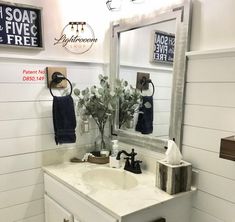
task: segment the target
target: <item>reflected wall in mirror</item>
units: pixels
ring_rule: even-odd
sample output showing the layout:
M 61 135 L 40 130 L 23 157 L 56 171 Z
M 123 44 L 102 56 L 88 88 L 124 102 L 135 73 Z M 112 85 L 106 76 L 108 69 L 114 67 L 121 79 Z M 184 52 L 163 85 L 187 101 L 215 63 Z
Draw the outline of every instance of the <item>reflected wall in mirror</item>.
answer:
M 118 139 L 123 142 L 148 148 L 154 150 L 163 151 L 168 139 L 174 139 L 179 147 L 181 144 L 181 136 L 183 112 L 183 106 L 186 62 L 185 53 L 188 48 L 188 35 L 190 22 L 191 4 L 191 0 L 185 0 L 181 5 L 173 6 L 167 9 L 162 10 L 133 18 L 125 19 L 113 22 L 112 27 L 110 72 L 111 74 L 112 86 L 115 87 L 115 78 L 126 80 L 134 87 L 136 87 L 137 77 L 137 73 L 148 73 L 152 83 L 147 90 L 142 90 L 142 103 L 139 107 L 139 111 L 134 114 L 133 124 L 126 125 L 119 128 L 119 110 L 117 107 L 114 128 L 114 133 L 118 134 Z M 164 34 L 158 39 L 156 39 L 156 32 Z M 174 61 L 170 62 L 172 55 L 174 49 Z M 174 36 L 174 46 L 172 43 L 172 36 Z M 169 60 L 167 61 L 155 61 L 157 60 Z M 159 45 L 154 44 L 158 41 Z M 153 53 L 155 51 L 155 60 Z M 153 95 L 153 86 L 155 90 Z
M 173 36 L 176 30 L 176 20 L 171 20 L 160 23 L 132 30 L 124 31 L 120 33 L 119 78 L 125 80 L 134 87 L 136 86 L 138 72 L 145 73 L 149 73 L 153 85 L 149 84 L 149 90 L 142 90 L 142 95 L 145 100 L 150 99 L 153 105 L 152 110 L 150 106 L 148 111 L 142 114 L 137 110 L 131 123 L 123 126 L 122 129 L 132 132 L 147 134 L 162 139 L 169 139 L 170 112 L 172 87 L 173 71 L 173 63 L 163 61 L 167 59 L 168 51 L 173 49 L 169 46 L 170 41 L 175 41 L 169 36 L 169 32 Z M 152 61 L 154 52 L 161 61 Z M 166 35 L 156 36 L 155 35 L 156 30 L 159 33 L 166 33 Z M 153 94 L 153 86 L 155 90 Z M 148 105 L 147 103 L 144 107 Z

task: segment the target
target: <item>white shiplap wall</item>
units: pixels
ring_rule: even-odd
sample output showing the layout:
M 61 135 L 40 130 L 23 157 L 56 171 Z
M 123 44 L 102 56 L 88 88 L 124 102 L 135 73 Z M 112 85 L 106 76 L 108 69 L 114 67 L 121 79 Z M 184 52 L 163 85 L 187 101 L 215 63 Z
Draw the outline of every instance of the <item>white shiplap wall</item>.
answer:
M 214 1 L 208 0 L 192 0 L 193 5 L 190 52 L 187 53 L 189 61 L 188 62 L 185 105 L 185 113 L 183 137 L 183 154 L 186 160 L 190 160 L 199 173 L 198 180 L 198 191 L 195 197 L 193 204 L 192 218 L 191 222 L 235 222 L 235 162 L 219 158 L 220 139 L 235 134 L 235 102 L 235 96 L 234 92 L 235 86 L 235 53 L 234 46 L 235 40 L 234 36 L 235 30 L 234 25 L 235 13 L 234 15 L 235 1 L 233 0 Z
M 144 67 L 132 66 L 134 65 L 128 66 L 122 65 L 120 68 L 120 79 L 128 80 L 126 81 L 135 88 L 136 84 L 137 72 L 142 72 L 149 73 L 151 79 L 154 84 L 155 88 L 155 92 L 153 97 L 154 109 L 153 131 L 153 135 L 159 138 L 168 137 L 169 130 L 170 112 L 171 101 L 172 81 L 172 68 L 169 66 L 163 67 L 165 66 L 160 66 L 156 68 Z M 152 95 L 152 86 L 150 83 L 148 92 L 143 92 L 147 95 Z M 137 119 L 138 114 L 135 118 Z M 136 119 L 135 123 L 138 121 Z
M 77 153 L 80 155 L 85 151 L 81 148 L 94 142 L 97 132 L 92 124 L 90 133 L 86 134 L 80 135 L 78 130 L 78 140 L 77 144 L 63 146 L 65 148 L 57 150 L 54 142 L 51 110 L 52 98 L 46 86 L 46 81 L 35 83 L 22 81 L 22 69 L 40 69 L 44 70 L 48 66 L 63 66 L 67 67 L 68 78 L 80 88 L 83 88 L 92 84 L 97 83 L 98 75 L 104 73 L 104 62 L 108 59 L 109 44 L 107 40 L 109 36 L 109 12 L 103 0 L 91 1 L 78 0 L 69 2 L 66 0 L 53 0 L 49 1 L 41 0 L 10 0 L 13 2 L 41 7 L 43 8 L 42 15 L 44 50 L 32 50 L 17 48 L 1 47 L 0 54 L 0 222 L 44 222 L 43 189 L 43 183 L 41 166 L 61 161 Z M 54 38 L 60 36 L 62 28 L 71 21 L 85 21 L 89 23 L 93 29 L 98 42 L 86 53 L 81 55 L 70 53 L 61 46 L 54 46 Z M 96 10 L 100 13 L 95 13 L 91 9 L 91 4 Z M 78 149 L 74 149 L 77 145 Z
M 183 138 L 183 154 L 184 158 L 192 163 L 194 168 L 198 170 L 198 191 L 194 198 L 192 216 L 192 222 L 235 222 L 235 162 L 219 158 L 220 144 L 220 139 L 224 137 L 230 136 L 235 134 L 235 79 L 234 71 L 235 67 L 235 53 L 219 53 L 217 50 L 211 53 L 202 55 L 188 54 L 189 59 L 188 64 L 186 89 L 185 112 Z
M 43 193 L 43 180 L 41 167 L 44 165 L 59 162 L 72 156 L 78 152 L 81 156 L 83 146 L 92 144 L 97 132 L 96 128 L 92 125 L 90 132 L 81 136 L 77 129 L 77 143 L 65 145 L 58 149 L 55 144 L 54 139 L 52 117 L 52 98 L 46 85 L 46 81 L 38 82 L 26 82 L 22 81 L 22 70 L 27 69 L 36 70 L 41 69 L 45 70 L 46 66 L 62 66 L 67 67 L 68 78 L 78 87 L 82 89 L 93 84 L 98 84 L 98 73 L 104 73 L 106 66 L 100 64 L 69 62 L 44 61 L 40 60 L 10 59 L 2 58 L 0 64 L 1 69 L 0 82 L 0 156 L 0 221 L 9 222 L 44 222 Z

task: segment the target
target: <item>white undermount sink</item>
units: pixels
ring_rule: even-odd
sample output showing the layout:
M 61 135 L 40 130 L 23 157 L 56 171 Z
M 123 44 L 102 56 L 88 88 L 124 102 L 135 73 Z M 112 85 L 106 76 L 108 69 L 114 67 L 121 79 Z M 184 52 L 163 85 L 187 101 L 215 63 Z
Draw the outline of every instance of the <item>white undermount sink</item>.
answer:
M 97 168 L 83 173 L 82 178 L 82 179 L 86 184 L 96 188 L 102 188 L 115 190 L 113 189 L 120 189 L 124 190 L 133 188 L 137 186 L 138 182 L 134 176 L 130 173 L 126 171 L 121 171 L 116 169 L 108 168 Z

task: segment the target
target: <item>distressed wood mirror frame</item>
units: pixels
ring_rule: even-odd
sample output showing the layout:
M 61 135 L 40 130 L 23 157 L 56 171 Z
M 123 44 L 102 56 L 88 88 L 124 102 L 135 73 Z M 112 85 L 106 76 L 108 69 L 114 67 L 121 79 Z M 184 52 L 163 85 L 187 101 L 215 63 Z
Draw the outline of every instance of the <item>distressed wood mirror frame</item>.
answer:
M 183 113 L 184 97 L 185 85 L 186 63 L 187 63 L 185 54 L 188 50 L 189 42 L 189 36 L 191 20 L 191 0 L 186 0 L 181 4 L 172 6 L 166 9 L 156 11 L 151 14 L 115 21 L 111 24 L 111 46 L 110 63 L 111 83 L 112 87 L 115 87 L 115 79 L 119 77 L 119 70 L 120 60 L 119 56 L 120 46 L 120 33 L 159 23 L 166 21 L 175 20 L 176 25 L 175 42 L 175 47 L 173 69 L 173 76 L 171 102 L 170 122 L 169 133 L 169 139 L 174 139 L 178 146 L 181 147 L 182 127 Z M 164 148 L 167 144 L 167 139 L 161 139 L 148 135 L 144 135 L 119 129 L 118 124 L 118 108 L 117 108 L 114 122 L 112 128 L 113 133 L 118 135 L 119 141 L 153 150 L 163 152 Z

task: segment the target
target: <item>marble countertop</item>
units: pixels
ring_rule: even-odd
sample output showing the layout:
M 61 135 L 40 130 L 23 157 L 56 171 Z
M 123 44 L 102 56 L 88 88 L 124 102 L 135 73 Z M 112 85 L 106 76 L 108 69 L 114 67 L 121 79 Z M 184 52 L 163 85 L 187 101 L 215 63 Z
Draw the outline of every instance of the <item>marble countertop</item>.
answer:
M 151 207 L 181 196 L 190 194 L 194 190 L 187 192 L 185 192 L 174 195 L 170 195 L 163 191 L 155 187 L 155 175 L 146 171 L 141 174 L 134 174 L 126 171 L 126 175 L 131 174 L 131 176 L 135 177 L 139 184 L 135 187 L 130 189 L 110 189 L 99 187 L 99 188 L 92 186 L 84 181 L 83 182 L 82 175 L 86 172 L 98 168 L 109 168 L 109 165 L 100 165 L 89 163 L 73 163 L 67 162 L 62 164 L 56 165 L 52 165 L 44 167 L 43 169 L 46 173 L 62 183 L 83 197 L 107 212 L 115 216 L 120 218 L 141 210 Z M 123 169 L 114 169 L 120 171 L 124 171 Z

